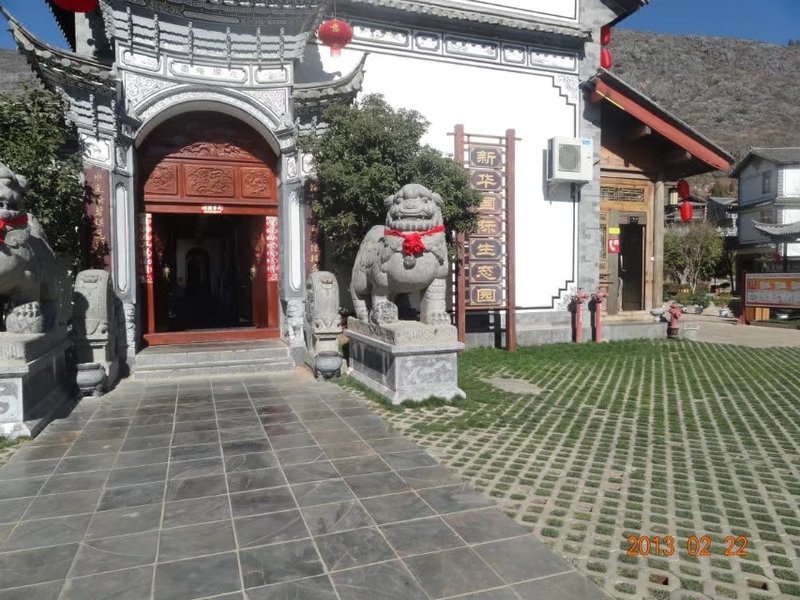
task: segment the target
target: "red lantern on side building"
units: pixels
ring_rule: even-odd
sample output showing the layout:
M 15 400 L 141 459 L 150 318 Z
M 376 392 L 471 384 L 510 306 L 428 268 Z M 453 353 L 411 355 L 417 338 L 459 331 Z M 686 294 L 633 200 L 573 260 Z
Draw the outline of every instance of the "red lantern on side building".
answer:
M 681 220 L 685 223 L 691 222 L 693 218 L 693 205 L 688 199 L 683 201 L 680 205 L 680 214 Z
M 680 214 L 681 220 L 685 223 L 691 222 L 693 217 L 693 206 L 690 200 L 690 188 L 689 184 L 686 180 L 682 179 L 677 182 L 677 193 L 682 202 L 680 204 Z
M 608 70 L 613 66 L 613 56 L 610 50 L 606 48 L 602 48 L 600 56 L 600 64 L 602 68 Z
M 613 65 L 613 55 L 608 48 L 612 40 L 612 30 L 610 25 L 605 25 L 601 27 L 600 34 L 600 42 L 601 46 L 600 57 L 600 66 L 604 69 L 609 70 Z
M 686 180 L 682 179 L 677 182 L 677 189 L 678 195 L 681 200 L 688 200 L 690 193 L 690 188 L 689 184 Z
M 61 9 L 73 12 L 86 13 L 93 11 L 98 5 L 98 0 L 53 0 L 53 3 Z
M 607 46 L 611 43 L 612 39 L 612 30 L 609 25 L 605 25 L 601 27 L 600 36 L 600 40 L 601 46 Z
M 320 26 L 317 33 L 317 37 L 323 44 L 331 48 L 330 56 L 339 56 L 342 48 L 348 44 L 353 39 L 353 30 L 351 26 L 344 21 L 335 18 L 330 20 L 324 21 Z

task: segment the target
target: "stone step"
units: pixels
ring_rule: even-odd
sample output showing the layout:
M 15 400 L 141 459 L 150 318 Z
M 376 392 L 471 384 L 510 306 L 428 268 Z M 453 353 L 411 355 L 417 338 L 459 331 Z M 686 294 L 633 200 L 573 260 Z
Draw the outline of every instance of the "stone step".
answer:
M 170 378 L 203 375 L 227 375 L 239 373 L 269 372 L 273 373 L 293 368 L 295 364 L 290 355 L 289 349 L 282 341 L 275 341 L 261 342 L 221 343 L 197 344 L 153 347 L 148 348 L 137 354 L 133 374 L 134 379 Z
M 295 365 L 288 357 L 275 360 L 231 360 L 208 363 L 197 362 L 191 363 L 152 366 L 145 368 L 136 368 L 132 376 L 134 380 L 159 379 L 168 379 L 190 377 L 220 375 L 231 375 L 241 373 L 278 373 L 293 369 Z

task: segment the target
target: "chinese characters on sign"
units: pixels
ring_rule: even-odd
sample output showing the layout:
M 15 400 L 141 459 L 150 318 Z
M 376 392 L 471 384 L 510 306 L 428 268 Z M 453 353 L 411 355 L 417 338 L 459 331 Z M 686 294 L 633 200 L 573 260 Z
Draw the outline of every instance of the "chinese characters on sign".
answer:
M 278 232 L 278 220 L 276 216 L 267 216 L 265 219 L 267 279 L 268 282 L 275 282 L 279 280 L 279 255 Z
M 455 302 L 459 341 L 466 341 L 467 311 L 505 311 L 506 318 L 500 332 L 508 349 L 512 351 L 516 349 L 516 314 L 514 267 L 514 244 L 515 156 L 517 139 L 513 129 L 509 129 L 501 136 L 466 134 L 462 125 L 457 125 L 455 131 L 456 158 L 467 168 L 471 188 L 481 195 L 476 207 L 476 227 L 469 235 L 459 234 L 459 268 L 457 272 Z
M 800 274 L 782 273 L 765 273 L 761 274 L 746 274 L 745 306 L 757 307 L 792 308 L 800 308 Z
M 470 236 L 468 247 L 468 255 L 469 267 L 467 271 L 467 303 L 469 307 L 500 308 L 505 307 L 505 260 L 503 249 L 505 242 L 504 212 L 505 196 L 505 179 L 504 174 L 505 158 L 503 145 L 473 144 L 468 135 L 465 148 L 471 187 L 481 193 L 481 200 L 478 206 L 477 224 L 475 230 Z
M 140 233 L 140 240 L 142 251 L 140 254 L 141 259 L 140 270 L 140 278 L 143 283 L 153 283 L 154 279 L 153 256 L 153 242 L 152 219 L 152 213 L 140 213 L 139 217 Z

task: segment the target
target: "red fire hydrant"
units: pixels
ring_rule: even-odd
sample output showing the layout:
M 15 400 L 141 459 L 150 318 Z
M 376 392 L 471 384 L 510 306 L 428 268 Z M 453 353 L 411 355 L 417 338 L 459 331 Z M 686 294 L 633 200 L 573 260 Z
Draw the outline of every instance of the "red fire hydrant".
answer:
M 603 303 L 608 295 L 605 291 L 599 291 L 592 294 L 591 306 L 593 310 L 593 341 L 597 343 L 602 342 L 603 333 L 602 318 L 602 313 Z
M 668 312 L 669 316 L 669 322 L 667 332 L 669 338 L 675 339 L 679 338 L 680 330 L 680 321 L 682 314 L 681 306 L 676 303 L 672 303 L 669 308 Z
M 590 296 L 585 292 L 580 289 L 571 296 L 570 309 L 573 313 L 573 341 L 580 344 L 583 340 L 583 317 L 582 306 Z

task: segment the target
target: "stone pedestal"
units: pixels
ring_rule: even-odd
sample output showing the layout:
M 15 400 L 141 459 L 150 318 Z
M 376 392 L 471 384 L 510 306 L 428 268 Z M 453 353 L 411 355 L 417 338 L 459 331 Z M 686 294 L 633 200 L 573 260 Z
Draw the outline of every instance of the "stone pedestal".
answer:
M 70 343 L 64 330 L 56 330 L 43 334 L 18 334 L 0 333 L 0 434 L 11 439 L 22 436 L 35 436 L 74 396 L 74 376 L 70 371 L 66 356 Z
M 394 404 L 399 404 L 405 401 L 420 401 L 433 397 L 448 399 L 465 396 L 457 381 L 458 366 L 457 361 L 458 352 L 464 349 L 464 344 L 457 341 L 457 330 L 451 325 L 436 327 L 416 322 L 403 321 L 378 327 L 351 317 L 348 322 L 348 329 L 351 376 Z

